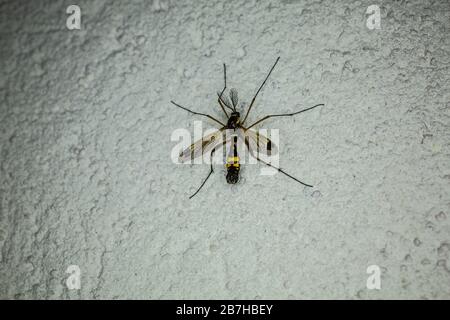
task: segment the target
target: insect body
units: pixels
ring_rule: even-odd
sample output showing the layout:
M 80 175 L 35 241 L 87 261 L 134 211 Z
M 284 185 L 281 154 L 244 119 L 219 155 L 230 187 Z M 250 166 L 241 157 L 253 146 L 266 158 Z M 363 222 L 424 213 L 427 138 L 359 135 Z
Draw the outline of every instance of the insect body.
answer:
M 227 122 L 227 129 L 236 129 L 239 125 L 239 120 L 240 116 L 239 112 L 233 112 L 230 116 L 230 117 Z
M 230 153 L 227 158 L 226 165 L 227 172 L 226 179 L 227 183 L 232 184 L 236 184 L 239 180 L 239 175 L 240 167 L 239 158 L 237 150 L 237 143 L 238 137 L 234 135 L 233 139 L 232 146 L 230 150 Z
M 230 150 L 227 156 L 225 166 L 227 170 L 226 180 L 230 184 L 236 184 L 239 180 L 240 166 L 240 159 L 238 153 L 238 141 L 240 140 L 245 143 L 246 148 L 255 159 L 275 169 L 301 184 L 308 187 L 313 187 L 301 181 L 282 170 L 260 159 L 258 153 L 267 155 L 276 154 L 277 150 L 277 146 L 269 139 L 251 128 L 265 120 L 275 117 L 293 116 L 323 105 L 319 104 L 293 113 L 277 114 L 268 115 L 260 119 L 249 126 L 245 126 L 246 120 L 253 106 L 257 96 L 263 87 L 280 58 L 278 57 L 275 63 L 272 67 L 253 98 L 242 121 L 239 113 L 236 108 L 238 104 L 238 95 L 236 89 L 231 89 L 229 93 L 229 98 L 223 95 L 227 87 L 226 80 L 226 66 L 224 63 L 224 87 L 221 93 L 218 92 L 218 102 L 227 119 L 225 123 L 207 114 L 196 112 L 182 106 L 172 101 L 172 104 L 193 114 L 206 117 L 220 124 L 221 128 L 197 141 L 181 152 L 179 158 L 180 162 L 184 162 L 198 157 L 208 152 L 210 153 L 210 160 L 212 158 L 217 148 L 222 147 L 226 144 L 230 145 Z M 194 194 L 189 197 L 192 198 L 201 190 L 205 183 L 213 172 L 212 160 L 209 174 Z M 232 112 L 228 115 L 227 108 Z

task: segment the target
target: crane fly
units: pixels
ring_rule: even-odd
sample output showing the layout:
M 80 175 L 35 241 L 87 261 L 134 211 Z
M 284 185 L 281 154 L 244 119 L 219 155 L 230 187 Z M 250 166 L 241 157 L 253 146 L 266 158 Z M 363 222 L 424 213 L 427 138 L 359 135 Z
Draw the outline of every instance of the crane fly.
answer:
M 197 190 L 189 198 L 193 197 L 202 189 L 206 182 L 214 171 L 212 159 L 216 149 L 230 143 L 230 151 L 227 156 L 225 166 L 227 171 L 226 178 L 227 183 L 231 184 L 235 184 L 239 181 L 240 161 L 237 145 L 240 138 L 244 143 L 251 156 L 260 162 L 268 166 L 273 168 L 299 183 L 307 187 L 313 186 L 303 182 L 289 174 L 282 169 L 274 166 L 260 158 L 258 154 L 270 155 L 277 152 L 277 146 L 268 138 L 251 128 L 270 118 L 277 117 L 293 116 L 323 105 L 322 103 L 293 113 L 276 114 L 272 114 L 265 116 L 248 126 L 244 126 L 250 112 L 259 93 L 265 84 L 281 57 L 278 57 L 252 99 L 244 118 L 241 120 L 240 112 L 237 111 L 238 99 L 238 92 L 234 89 L 229 90 L 229 98 L 224 94 L 227 88 L 226 64 L 223 65 L 224 75 L 224 87 L 221 92 L 217 92 L 218 98 L 218 102 L 226 118 L 226 122 L 222 122 L 208 114 L 193 111 L 173 101 L 170 103 L 192 114 L 206 117 L 214 121 L 221 126 L 218 130 L 200 139 L 181 152 L 179 156 L 180 163 L 202 156 L 208 151 L 210 155 L 211 165 L 209 173 Z M 229 135 L 225 134 L 230 130 L 235 134 Z

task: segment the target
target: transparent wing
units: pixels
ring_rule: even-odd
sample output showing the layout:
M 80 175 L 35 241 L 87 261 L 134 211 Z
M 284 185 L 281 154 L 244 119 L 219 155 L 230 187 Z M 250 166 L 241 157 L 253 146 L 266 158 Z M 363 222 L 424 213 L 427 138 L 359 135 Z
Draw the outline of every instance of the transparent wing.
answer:
M 180 163 L 186 162 L 196 158 L 211 150 L 219 144 L 222 143 L 225 137 L 223 128 L 203 137 L 192 144 L 187 148 L 180 153 L 179 158 Z
M 262 134 L 258 132 L 251 129 L 240 129 L 239 132 L 240 138 L 247 142 L 249 147 L 252 154 L 263 154 L 269 156 L 278 154 L 278 147 L 268 138 Z

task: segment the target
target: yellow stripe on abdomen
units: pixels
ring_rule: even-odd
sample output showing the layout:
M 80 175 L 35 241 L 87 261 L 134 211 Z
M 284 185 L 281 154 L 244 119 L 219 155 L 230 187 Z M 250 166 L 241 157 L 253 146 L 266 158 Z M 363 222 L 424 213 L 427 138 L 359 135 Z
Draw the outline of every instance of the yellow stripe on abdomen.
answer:
M 231 166 L 235 167 L 239 167 L 240 166 L 239 161 L 239 157 L 228 157 L 227 160 L 226 166 L 227 168 Z

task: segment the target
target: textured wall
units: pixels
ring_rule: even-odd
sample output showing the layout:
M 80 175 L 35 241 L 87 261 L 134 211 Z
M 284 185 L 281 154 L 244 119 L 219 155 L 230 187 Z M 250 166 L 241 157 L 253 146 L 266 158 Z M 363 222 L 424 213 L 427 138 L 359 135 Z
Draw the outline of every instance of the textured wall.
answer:
M 450 298 L 450 3 L 446 1 L 226 1 L 74 1 L 82 8 L 82 30 L 66 29 L 66 8 L 72 1 L 0 1 L 0 153 L 0 298 L 445 298 Z M 307 189 L 281 175 L 261 176 L 257 165 L 244 167 L 241 184 L 227 185 L 220 166 L 196 198 L 188 199 L 210 170 L 205 166 L 177 166 L 170 161 L 172 130 L 184 127 L 192 130 L 195 117 L 169 104 L 170 99 L 221 118 L 216 93 L 222 86 L 222 62 L 228 63 L 229 87 L 236 87 L 247 104 L 278 54 L 282 58 L 256 103 L 251 121 L 265 114 L 296 110 L 322 102 L 326 106 L 292 118 L 270 119 L 264 126 L 281 130 L 281 167 L 316 187 Z M 381 7 L 381 30 L 369 30 L 366 26 L 366 8 L 373 3 Z M 366 267 L 373 264 L 381 266 L 381 290 L 366 289 Z M 67 266 L 78 265 L 81 271 L 81 290 L 66 288 Z

